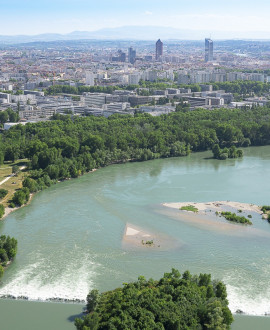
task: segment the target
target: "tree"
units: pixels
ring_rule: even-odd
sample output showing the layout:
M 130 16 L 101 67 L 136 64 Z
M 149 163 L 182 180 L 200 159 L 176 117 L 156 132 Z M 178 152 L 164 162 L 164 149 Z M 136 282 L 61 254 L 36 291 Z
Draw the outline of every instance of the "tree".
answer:
M 86 306 L 89 313 L 94 311 L 98 303 L 100 296 L 98 290 L 94 290 L 96 289 L 92 290 L 91 290 L 87 296 L 87 304 Z
M 4 162 L 4 152 L 2 151 L 0 151 L 0 164 L 1 166 Z
M 27 187 L 29 189 L 30 193 L 36 192 L 38 189 L 37 184 L 35 180 L 29 177 L 28 177 L 24 179 L 23 182 L 23 187 Z
M 16 175 L 16 173 L 17 175 L 20 169 L 18 165 L 13 165 L 12 168 L 12 173 Z
M 23 188 L 15 192 L 13 196 L 12 201 L 15 205 L 21 206 L 26 203 L 28 202 L 30 195 L 29 189 L 26 187 Z
M 4 273 L 4 268 L 0 265 L 0 280 L 3 275 Z
M 213 155 L 213 156 L 215 159 L 219 159 L 220 158 L 221 152 L 220 148 L 218 144 L 215 144 L 212 149 Z
M 0 114 L 0 120 L 1 124 L 3 124 L 7 122 L 9 118 L 8 113 L 5 111 L 1 111 Z
M 5 208 L 3 204 L 0 204 L 0 218 L 2 218 L 5 213 Z
M 8 190 L 4 189 L 1 188 L 0 191 L 0 199 L 4 198 L 8 193 Z

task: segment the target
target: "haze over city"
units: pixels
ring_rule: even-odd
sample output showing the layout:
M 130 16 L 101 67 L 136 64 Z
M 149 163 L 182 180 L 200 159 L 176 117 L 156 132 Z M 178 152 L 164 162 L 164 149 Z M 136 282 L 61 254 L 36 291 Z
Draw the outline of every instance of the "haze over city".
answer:
M 1 12 L 0 35 L 16 35 L 20 34 L 33 35 L 45 33 L 59 33 L 64 34 L 76 31 L 95 31 L 100 29 L 127 26 L 156 26 L 169 27 L 177 29 L 197 31 L 198 32 L 179 37 L 185 39 L 202 39 L 201 31 L 216 39 L 231 38 L 246 38 L 267 39 L 270 34 L 270 23 L 268 16 L 270 9 L 270 1 L 262 0 L 257 1 L 245 0 L 234 1 L 230 0 L 224 2 L 209 0 L 202 1 L 196 0 L 192 2 L 192 6 L 189 2 L 176 0 L 164 1 L 150 0 L 146 1 L 140 0 L 135 2 L 120 0 L 111 1 L 107 0 L 99 2 L 95 1 L 79 0 L 36 1 L 30 0 L 23 1 L 13 0 L 6 2 L 0 0 Z M 169 33 L 168 38 L 178 36 L 175 30 L 175 35 Z M 147 38 L 152 38 L 150 33 Z

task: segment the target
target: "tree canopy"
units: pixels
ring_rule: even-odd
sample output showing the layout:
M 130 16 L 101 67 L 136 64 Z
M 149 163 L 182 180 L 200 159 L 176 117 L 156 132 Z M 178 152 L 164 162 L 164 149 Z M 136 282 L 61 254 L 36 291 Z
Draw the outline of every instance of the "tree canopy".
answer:
M 7 264 L 10 261 L 14 258 L 17 252 L 17 241 L 15 238 L 11 238 L 10 236 L 1 235 L 3 236 L 0 236 L 0 278 L 1 278 L 4 272 L 4 268 Z
M 193 276 L 187 271 L 181 276 L 178 270 L 172 269 L 171 273 L 165 273 L 163 277 L 159 280 L 148 279 L 148 281 L 142 276 L 135 282 L 124 284 L 123 288 L 118 288 L 112 291 L 105 292 L 100 294 L 97 290 L 91 290 L 87 297 L 87 308 L 88 314 L 82 319 L 76 319 L 75 324 L 78 330 L 90 330 L 127 329 L 156 329 L 160 330 L 165 329 L 171 330 L 190 329 L 228 329 L 233 320 L 232 315 L 228 307 L 226 288 L 222 281 L 211 281 L 211 275 L 207 274 L 201 274 L 198 276 Z

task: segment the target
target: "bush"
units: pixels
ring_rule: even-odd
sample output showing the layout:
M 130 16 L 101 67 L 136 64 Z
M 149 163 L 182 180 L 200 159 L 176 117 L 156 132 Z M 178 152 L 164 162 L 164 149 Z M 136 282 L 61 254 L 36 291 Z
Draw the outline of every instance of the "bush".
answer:
M 261 209 L 263 213 L 267 213 L 267 211 L 270 211 L 270 206 L 269 205 L 265 205 L 261 207 Z
M 252 222 L 248 219 L 242 216 L 238 216 L 234 213 L 228 212 L 221 212 L 221 215 L 225 217 L 226 220 L 237 223 L 252 225 Z
M 5 189 L 0 189 L 0 199 L 4 198 L 8 193 L 9 192 Z
M 184 206 L 180 208 L 180 210 L 193 211 L 191 212 L 197 213 L 198 212 L 198 208 L 194 207 L 196 206 L 190 205 L 186 205 L 188 206 Z
M 29 189 L 26 187 L 23 188 L 14 193 L 12 200 L 12 201 L 15 205 L 22 206 L 22 205 L 27 203 L 29 199 L 30 195 Z

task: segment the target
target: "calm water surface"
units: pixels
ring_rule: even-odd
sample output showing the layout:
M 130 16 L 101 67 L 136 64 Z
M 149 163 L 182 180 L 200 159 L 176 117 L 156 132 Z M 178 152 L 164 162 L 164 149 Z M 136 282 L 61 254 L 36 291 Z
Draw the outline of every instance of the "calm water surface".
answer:
M 231 224 L 224 227 L 224 221 L 214 217 L 211 222 L 199 223 L 191 217 L 189 222 L 181 212 L 170 210 L 160 205 L 165 202 L 195 201 L 199 202 L 227 200 L 258 204 L 270 204 L 269 184 L 270 180 L 270 146 L 245 149 L 245 157 L 241 160 L 220 161 L 209 159 L 210 153 L 201 153 L 193 154 L 188 157 L 111 166 L 76 179 L 64 182 L 36 195 L 30 205 L 15 212 L 0 223 L 0 233 L 16 237 L 20 243 L 16 259 L 6 272 L 0 287 L 0 295 L 26 296 L 32 300 L 44 300 L 53 298 L 74 299 L 85 299 L 90 288 L 97 288 L 101 291 L 112 289 L 124 282 L 135 280 L 142 274 L 148 277 L 158 278 L 173 267 L 177 268 L 182 272 L 188 269 L 193 273 L 208 272 L 215 278 L 223 280 L 227 285 L 231 311 L 239 309 L 250 315 L 263 315 L 270 312 L 270 225 L 259 216 L 250 212 L 254 224 L 251 229 L 244 226 Z M 9 313 L 26 315 L 34 312 L 46 321 L 51 310 L 59 310 L 58 317 L 51 316 L 58 325 L 54 329 L 65 329 L 72 328 L 72 316 L 80 313 L 82 306 L 18 301 L 0 300 L 0 319 L 5 329 L 17 329 L 14 318 L 10 319 Z M 179 243 L 176 249 L 150 249 L 122 248 L 122 238 L 127 223 L 139 227 L 156 235 L 163 235 Z M 263 322 L 269 322 L 269 318 L 251 318 L 263 327 Z M 249 323 L 245 317 L 238 317 L 236 324 Z M 26 325 L 29 330 L 37 328 Z

